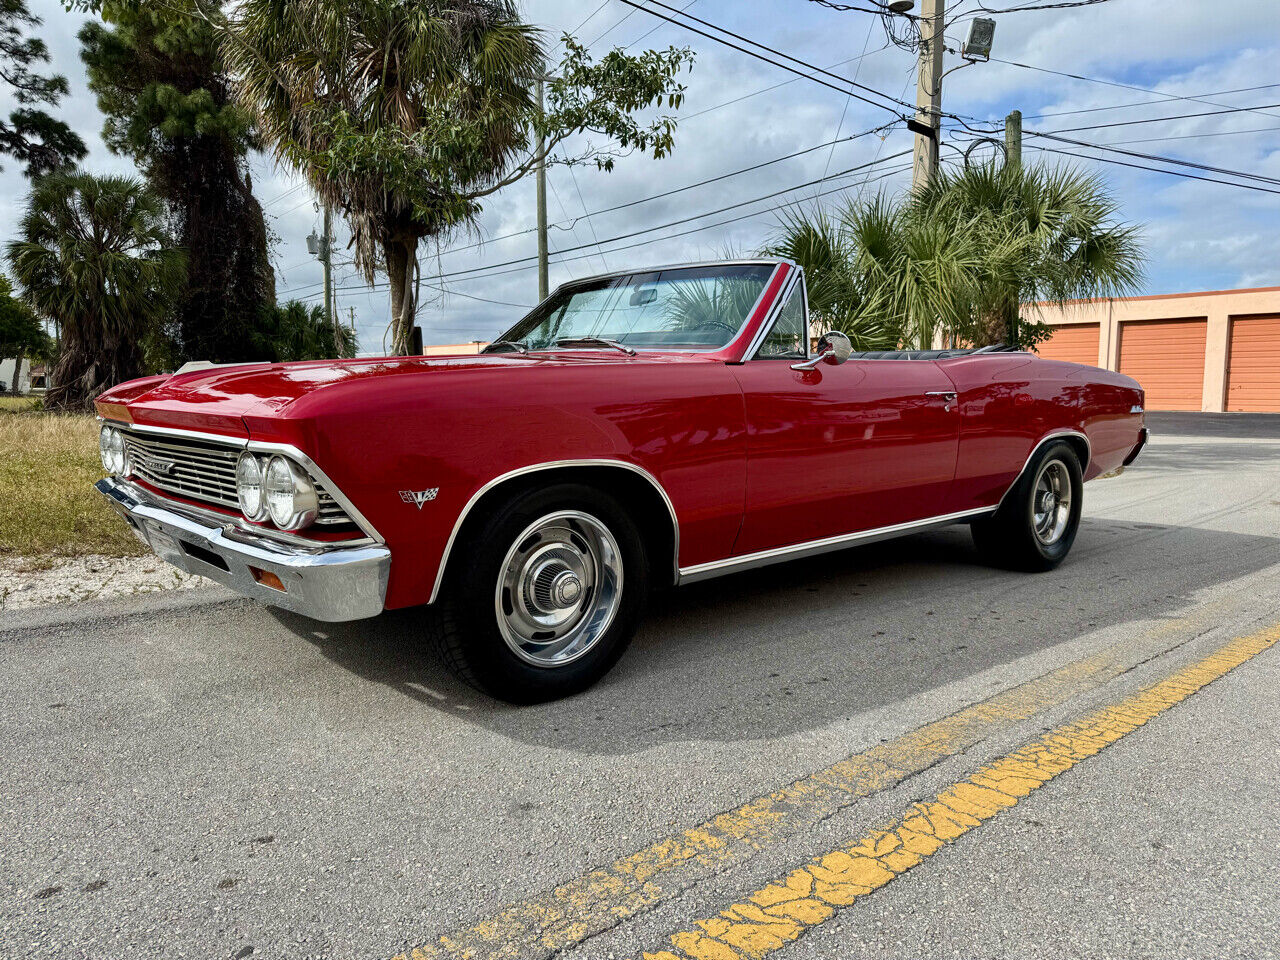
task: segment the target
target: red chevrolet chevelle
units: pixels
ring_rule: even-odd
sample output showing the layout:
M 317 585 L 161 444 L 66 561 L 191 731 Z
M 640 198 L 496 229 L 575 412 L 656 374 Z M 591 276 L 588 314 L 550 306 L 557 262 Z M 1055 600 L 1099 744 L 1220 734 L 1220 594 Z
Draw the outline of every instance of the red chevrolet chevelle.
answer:
M 96 485 L 158 556 L 258 599 L 324 621 L 371 617 L 386 609 L 433 603 L 439 610 L 425 620 L 448 664 L 467 681 L 510 701 L 540 700 L 578 691 L 603 675 L 625 650 L 651 590 L 948 524 L 969 523 L 978 546 L 999 563 L 1029 570 L 1049 570 L 1067 555 L 1079 526 L 1083 482 L 1132 462 L 1146 441 L 1142 390 L 1132 379 L 1112 372 L 998 349 L 854 353 L 843 334 L 827 334 L 811 352 L 804 276 L 787 260 L 750 260 L 658 268 L 567 283 L 479 356 L 414 357 L 212 367 L 123 384 L 100 396 L 101 450 L 110 475 Z

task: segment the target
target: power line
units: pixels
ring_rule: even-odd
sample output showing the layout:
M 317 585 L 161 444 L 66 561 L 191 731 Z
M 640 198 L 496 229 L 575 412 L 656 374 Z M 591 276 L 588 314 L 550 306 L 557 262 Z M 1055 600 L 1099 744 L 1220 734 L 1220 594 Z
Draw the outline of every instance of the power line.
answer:
M 1246 184 L 1178 171 L 1144 165 L 1107 157 L 1090 156 L 1056 148 L 1028 145 L 1038 151 L 1123 166 L 1185 178 L 1206 181 L 1254 191 L 1280 195 L 1280 191 L 1252 184 Z
M 754 97 L 777 89 L 795 83 L 799 77 L 788 79 L 697 111 L 683 115 L 680 122 L 685 122 L 712 112 L 718 109 L 741 102 Z M 865 57 L 873 55 L 888 48 L 890 44 L 887 40 L 883 45 L 856 57 L 848 58 L 829 65 L 826 69 L 830 70 L 859 61 Z
M 609 0 L 602 0 L 602 2 L 582 21 L 571 31 L 574 35 L 579 31 L 605 7 L 609 2 Z
M 1211 116 L 1217 116 L 1245 112 L 1249 112 L 1280 107 L 1280 103 L 1266 105 L 1229 108 L 1220 110 L 1160 117 L 1121 121 L 1047 131 L 1056 134 L 1121 127 Z
M 733 210 L 809 187 L 821 182 L 822 177 L 804 183 L 777 190 L 759 197 L 725 206 L 656 226 L 640 229 L 616 236 L 605 242 L 613 242 L 640 236 L 670 227 L 680 225 Z M 831 176 L 842 177 L 866 168 L 872 164 L 862 164 L 841 171 Z M 490 267 L 501 267 L 537 259 L 533 257 L 525 257 L 491 265 Z M 592 243 L 579 245 L 555 251 L 556 254 L 573 252 L 590 247 Z M 458 276 L 486 269 L 489 267 L 478 267 L 467 270 L 457 271 L 447 276 Z M 884 159 L 893 159 L 904 154 L 900 153 Z
M 676 10 L 660 0 L 652 0 L 653 3 L 674 13 L 681 13 L 686 18 L 723 33 L 738 40 L 752 45 L 784 59 L 800 65 L 842 83 L 847 83 L 854 87 L 896 103 L 900 106 L 915 110 L 914 106 L 874 88 L 831 72 L 802 59 L 798 58 L 734 32 L 704 19 Z M 623 0 L 630 4 L 633 0 Z
M 468 299 L 497 305 L 510 306 L 525 309 L 531 309 L 536 304 L 526 304 L 487 298 L 447 289 L 424 281 L 423 285 L 446 295 L 456 295 Z
M 789 204 L 783 203 L 763 210 L 751 212 L 661 237 L 640 241 L 611 249 L 611 253 L 621 252 L 660 242 L 664 242 L 707 230 L 769 215 Z M 876 182 L 912 169 L 909 163 L 888 168 L 875 177 L 868 177 L 859 188 L 865 187 L 867 182 Z M 534 265 L 509 267 L 504 270 L 479 276 L 461 278 L 462 282 L 491 278 L 533 269 Z M 809 199 L 814 200 L 850 189 L 848 184 L 826 190 Z M 575 256 L 560 258 L 557 263 L 588 259 L 591 254 L 580 254 Z M 905 151 L 887 158 L 886 161 L 905 155 L 911 151 Z
M 1280 131 L 1280 126 L 1270 126 L 1272 127 L 1253 128 L 1205 133 L 1160 137 L 1142 138 L 1111 142 L 1114 146 L 1144 143 L 1203 138 L 1208 137 L 1218 137 Z
M 857 12 L 866 13 L 874 15 L 884 15 L 888 13 L 887 8 L 883 8 L 877 10 L 864 7 L 860 7 L 848 4 L 833 2 L 833 0 L 809 0 L 819 5 L 838 12 Z
M 876 21 L 869 21 L 862 50 L 857 59 L 858 64 L 854 71 L 852 80 L 856 80 L 861 68 L 861 61 L 866 55 L 868 43 Z M 837 139 L 843 131 L 843 127 L 851 100 L 845 99 L 836 132 Z M 834 142 L 828 154 L 824 167 L 824 179 L 833 160 L 836 147 Z
M 263 207 L 269 207 L 279 202 L 288 196 L 307 186 L 307 182 L 303 180 L 279 194 L 275 197 L 265 201 Z
M 735 204 L 602 240 L 601 244 L 609 244 L 680 225 L 807 188 L 819 181 L 809 181 Z M 471 275 L 480 274 L 487 277 L 502 275 L 496 272 L 501 268 L 536 262 L 536 255 L 432 276 L 429 280 L 465 278 L 476 279 Z M 768 210 L 749 213 L 664 237 L 654 238 L 606 251 L 612 253 L 671 239 L 769 213 L 786 204 L 781 204 Z M 828 179 L 839 178 L 905 156 L 912 151 L 907 150 L 844 170 L 832 175 Z M 562 255 L 595 246 L 595 244 L 582 244 L 554 251 L 552 255 L 557 262 L 588 258 L 595 254 L 585 254 L 579 257 L 566 257 Z M 373 285 L 338 289 L 375 289 L 387 286 L 385 281 Z M 826 191 L 818 196 L 824 196 L 847 189 L 842 185 Z M 518 269 L 531 269 L 531 266 L 522 266 Z M 895 169 L 885 175 L 899 171 Z
M 1215 104 L 1203 98 L 1246 92 L 1250 92 L 1278 87 L 1280 83 L 1274 83 L 1205 93 L 1192 96 L 1188 95 L 1158 94 L 1162 99 L 1103 106 L 1023 116 L 1024 121 L 1121 109 L 1145 106 L 1154 106 L 1164 102 L 1179 100 L 1187 100 L 1221 106 L 1229 106 L 1225 104 Z
M 609 269 L 604 252 L 600 250 L 600 242 L 592 220 L 591 215 L 588 211 L 581 191 L 571 164 L 568 168 L 571 175 L 571 180 L 573 184 L 589 228 L 596 245 L 597 250 L 600 254 L 601 260 L 605 267 L 606 271 Z
M 661 22 L 652 27 L 639 37 L 623 48 L 628 49 L 644 40 L 662 27 Z M 691 1 L 681 8 L 682 12 L 688 9 L 698 2 L 698 0 L 689 0 Z M 635 13 L 633 9 L 630 13 Z
M 841 137 L 743 168 L 708 178 L 694 183 L 642 198 L 592 212 L 590 216 L 596 216 L 617 211 L 655 200 L 664 198 L 699 187 L 718 182 L 808 154 L 824 148 L 846 143 L 887 129 L 896 125 L 890 123 L 841 138 Z
M 596 37 L 588 46 L 593 46 L 601 40 L 605 36 L 621 25 L 629 19 L 636 13 L 636 8 L 628 10 L 626 14 Z M 647 31 L 634 41 L 626 45 L 623 49 L 628 49 L 646 38 L 662 26 L 659 24 Z M 694 5 L 699 0 L 691 0 L 681 10 L 685 10 Z
M 821 85 L 843 95 L 852 97 L 902 117 L 898 110 L 848 90 L 758 53 L 656 11 L 642 6 L 634 0 L 621 0 L 619 1 L 704 37 Z M 850 83 L 844 79 L 798 59 L 784 54 L 777 54 L 811 69 L 832 76 L 844 83 Z M 779 53 L 762 44 L 756 43 L 724 29 L 710 24 L 713 28 L 774 53 Z M 864 85 L 858 84 L 851 85 L 891 100 L 889 96 Z M 686 14 L 688 18 L 704 24 L 708 22 Z M 679 11 L 653 0 L 658 5 L 678 13 Z M 901 106 L 914 110 L 911 106 L 902 102 Z
M 802 156 L 824 148 L 849 142 L 891 128 L 896 124 L 890 123 L 841 138 L 825 142 L 778 157 L 672 189 L 590 212 L 588 216 L 599 216 L 668 197 L 700 187 L 705 186 Z M 499 235 L 484 241 L 442 251 L 442 255 L 446 255 L 463 252 L 481 247 L 487 244 L 534 233 L 534 228 Z M 579 217 L 550 225 L 561 230 L 572 230 Z
M 787 204 L 783 203 L 764 210 L 755 211 L 685 230 L 665 236 L 640 241 L 611 249 L 610 253 L 622 252 L 660 242 L 664 242 L 707 230 L 769 215 Z M 525 264 L 474 276 L 461 277 L 460 282 L 491 279 L 497 277 L 526 271 L 534 268 L 537 264 Z M 905 172 L 912 167 L 909 163 L 888 168 L 876 177 L 870 179 L 871 183 Z M 580 260 L 589 259 L 593 254 L 585 253 L 556 259 L 558 264 Z M 811 198 L 815 199 L 848 190 L 850 188 L 846 185 L 832 188 Z M 905 151 L 887 158 L 886 161 L 897 157 L 904 156 L 911 151 Z M 448 275 L 451 279 L 457 275 Z
M 1025 69 L 1088 82 L 1133 90 L 1173 100 L 1186 100 L 1205 103 L 1208 105 L 1225 107 L 1229 105 L 1206 100 L 1201 97 L 1169 94 L 1131 84 L 1071 73 L 999 58 L 992 56 L 991 60 Z M 1245 88 L 1235 91 L 1225 91 L 1222 93 L 1243 92 L 1247 89 L 1263 89 L 1276 85 L 1270 84 L 1254 88 Z M 1270 109 L 1278 105 L 1242 108 L 1246 110 L 1260 110 Z
M 1037 4 L 1026 4 L 1005 8 L 990 8 L 980 3 L 965 13 L 971 13 L 977 11 L 992 14 L 1002 14 L 1016 12 L 1025 12 L 1042 10 L 1074 8 L 1088 6 L 1108 2 L 1108 0 L 1063 0 L 1063 2 L 1056 2 Z M 966 15 L 963 13 L 958 16 Z
M 1025 129 L 1026 134 L 1037 137 L 1100 150 L 1117 153 L 1137 158 L 1167 163 L 1267 183 L 1280 185 L 1280 179 L 1259 174 L 1245 172 L 1164 156 L 1123 149 L 1115 145 L 1093 143 Z

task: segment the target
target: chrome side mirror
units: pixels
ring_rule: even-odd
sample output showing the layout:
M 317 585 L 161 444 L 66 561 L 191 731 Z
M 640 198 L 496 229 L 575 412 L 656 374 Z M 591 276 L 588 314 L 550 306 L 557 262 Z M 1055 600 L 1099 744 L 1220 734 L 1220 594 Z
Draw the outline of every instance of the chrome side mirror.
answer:
M 820 338 L 817 345 L 817 354 L 809 360 L 792 365 L 791 369 L 801 371 L 815 369 L 819 363 L 827 363 L 833 365 L 840 365 L 848 360 L 853 351 L 851 342 L 845 333 L 837 331 L 830 331 Z

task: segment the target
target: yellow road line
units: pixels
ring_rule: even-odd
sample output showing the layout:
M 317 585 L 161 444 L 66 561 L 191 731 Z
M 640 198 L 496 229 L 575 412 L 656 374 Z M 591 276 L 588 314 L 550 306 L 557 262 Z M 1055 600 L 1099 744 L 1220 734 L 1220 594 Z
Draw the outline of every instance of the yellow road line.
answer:
M 435 960 L 439 958 L 536 958 L 569 947 L 673 896 L 697 880 L 806 829 L 853 802 L 889 788 L 972 745 L 1104 684 L 1132 667 L 1134 639 L 1129 638 L 1100 653 L 1052 671 L 828 767 L 768 795 L 763 796 L 533 898 L 508 906 L 490 917 L 399 955 L 393 960 Z M 1165 621 L 1147 636 L 1153 637 L 1189 627 L 1187 619 Z
M 1086 758 L 1096 754 L 1280 640 L 1280 627 L 1273 628 L 1233 641 L 1210 656 L 1121 701 L 1063 725 L 947 788 L 930 800 L 913 804 L 891 824 L 839 849 L 822 855 L 710 918 L 698 920 L 693 928 L 671 935 L 670 947 L 642 954 L 645 960 L 759 960 L 832 918 L 839 908 L 847 907 L 921 863 L 942 848 Z

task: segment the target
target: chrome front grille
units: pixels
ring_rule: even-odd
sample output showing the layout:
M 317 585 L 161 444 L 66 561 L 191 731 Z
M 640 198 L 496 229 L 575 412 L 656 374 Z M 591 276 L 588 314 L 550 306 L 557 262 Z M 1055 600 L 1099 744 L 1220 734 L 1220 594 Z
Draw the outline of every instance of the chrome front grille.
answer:
M 188 499 L 239 512 L 235 478 L 236 464 L 242 448 L 237 445 L 224 445 L 215 441 L 171 435 L 159 436 L 126 430 L 125 441 L 133 474 L 158 489 Z M 322 484 L 312 478 L 317 491 L 320 508 L 316 523 L 322 525 L 352 524 L 351 520 Z

